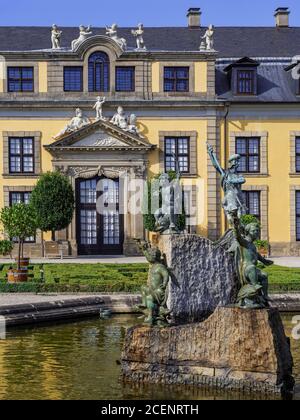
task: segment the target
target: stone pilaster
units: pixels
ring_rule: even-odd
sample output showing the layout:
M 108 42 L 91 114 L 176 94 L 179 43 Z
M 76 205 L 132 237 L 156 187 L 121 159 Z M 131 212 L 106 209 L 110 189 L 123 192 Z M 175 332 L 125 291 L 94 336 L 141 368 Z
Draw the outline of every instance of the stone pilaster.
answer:
M 220 214 L 221 210 L 220 181 L 217 172 L 213 166 L 209 155 L 207 155 L 207 200 L 208 238 L 215 241 L 218 237 L 220 232 Z M 218 158 L 220 154 L 220 146 L 218 141 L 219 127 L 216 118 L 208 119 L 207 126 L 207 139 L 208 143 L 212 146 L 216 152 Z

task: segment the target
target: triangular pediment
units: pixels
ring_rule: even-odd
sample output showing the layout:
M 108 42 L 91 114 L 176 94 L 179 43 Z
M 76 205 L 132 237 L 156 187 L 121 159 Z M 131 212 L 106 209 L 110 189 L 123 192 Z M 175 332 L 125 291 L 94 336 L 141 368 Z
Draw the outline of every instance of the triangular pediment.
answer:
M 155 146 L 151 144 L 144 138 L 119 128 L 107 121 L 100 120 L 87 125 L 80 129 L 67 134 L 57 140 L 53 143 L 44 147 L 49 151 L 62 150 L 109 150 L 149 150 L 155 147 Z

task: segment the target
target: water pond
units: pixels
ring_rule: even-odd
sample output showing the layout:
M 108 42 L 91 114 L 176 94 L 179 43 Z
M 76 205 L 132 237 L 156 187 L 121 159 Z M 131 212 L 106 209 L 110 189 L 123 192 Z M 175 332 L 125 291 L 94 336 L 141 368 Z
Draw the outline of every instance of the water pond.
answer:
M 259 395 L 247 397 L 233 393 L 227 393 L 202 389 L 179 387 L 163 387 L 153 386 L 137 387 L 133 385 L 124 385 L 119 381 L 120 367 L 117 362 L 120 358 L 126 328 L 137 324 L 137 318 L 133 316 L 115 316 L 108 320 L 92 319 L 64 324 L 50 325 L 32 328 L 13 329 L 8 332 L 6 340 L 0 340 L 0 399 L 90 399 L 94 400 L 107 399 L 191 399 L 195 400 L 208 399 L 260 399 Z M 300 341 L 291 339 L 291 342 L 295 365 L 294 375 L 297 383 L 296 399 L 300 399 Z M 287 314 L 282 317 L 289 336 L 293 327 L 292 318 L 295 314 Z

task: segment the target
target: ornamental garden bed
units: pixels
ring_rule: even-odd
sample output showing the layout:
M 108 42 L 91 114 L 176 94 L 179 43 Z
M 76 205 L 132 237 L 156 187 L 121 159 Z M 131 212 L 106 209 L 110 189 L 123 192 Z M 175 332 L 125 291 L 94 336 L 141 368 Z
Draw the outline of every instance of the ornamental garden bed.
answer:
M 148 264 L 51 264 L 33 265 L 29 267 L 29 275 L 28 282 L 11 284 L 7 283 L 7 273 L 11 265 L 9 264 L 4 264 L 0 266 L 0 293 L 105 293 L 122 292 L 133 293 L 140 292 L 141 286 L 147 283 Z M 300 292 L 300 268 L 291 268 L 276 266 L 272 266 L 263 269 L 269 274 L 270 288 L 270 292 Z
M 7 273 L 11 265 L 5 264 L 0 266 L 0 293 L 70 293 L 125 292 L 135 293 L 140 291 L 142 285 L 147 282 L 148 264 L 120 264 L 116 265 L 112 264 L 51 264 L 33 265 L 29 267 L 29 274 L 27 282 L 10 284 L 7 280 Z

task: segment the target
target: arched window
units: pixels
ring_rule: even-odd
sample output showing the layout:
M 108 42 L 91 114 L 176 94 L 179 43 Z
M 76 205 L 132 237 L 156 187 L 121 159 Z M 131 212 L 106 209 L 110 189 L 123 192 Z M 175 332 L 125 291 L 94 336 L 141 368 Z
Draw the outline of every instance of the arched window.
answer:
M 89 58 L 88 67 L 88 82 L 89 92 L 105 92 L 109 91 L 109 58 L 107 54 L 103 52 L 96 52 L 91 54 Z

